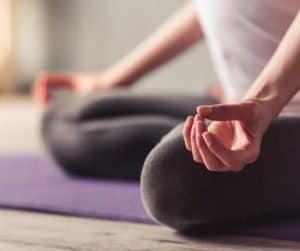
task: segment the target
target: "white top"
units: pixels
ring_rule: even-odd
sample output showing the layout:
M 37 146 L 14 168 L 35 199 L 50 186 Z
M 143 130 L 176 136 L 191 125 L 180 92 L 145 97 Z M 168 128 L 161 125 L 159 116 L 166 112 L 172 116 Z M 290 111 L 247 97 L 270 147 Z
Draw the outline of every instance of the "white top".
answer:
M 247 1 L 241 0 L 196 0 L 201 25 L 206 37 L 220 82 L 224 87 L 229 102 L 235 102 L 240 100 L 245 94 L 269 60 L 275 51 L 287 30 L 296 16 L 300 7 L 300 0 L 251 0 Z M 289 110 L 293 110 L 296 100 L 300 101 L 300 95 L 297 96 L 288 105 Z

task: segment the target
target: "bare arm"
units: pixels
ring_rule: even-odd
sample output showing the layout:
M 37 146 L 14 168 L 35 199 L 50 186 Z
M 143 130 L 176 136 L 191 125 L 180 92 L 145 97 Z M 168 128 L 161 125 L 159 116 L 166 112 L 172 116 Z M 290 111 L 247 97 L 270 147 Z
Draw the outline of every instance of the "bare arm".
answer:
M 171 59 L 172 59 L 192 46 L 202 38 L 202 33 L 198 19 L 195 5 L 193 1 L 190 1 L 177 12 L 160 28 L 150 37 L 128 55 L 127 55 L 108 70 L 109 75 L 111 78 L 111 84 L 117 86 L 126 86 L 132 84 L 132 83 Z
M 271 59 L 247 94 L 245 99 L 252 99 L 257 100 L 265 104 L 266 108 L 268 109 L 272 119 L 279 113 L 300 88 L 300 14 L 299 12 L 294 21 L 285 35 L 278 48 Z
M 183 7 L 149 38 L 139 46 L 111 67 L 100 73 L 85 73 L 63 74 L 43 74 L 38 77 L 34 86 L 33 92 L 35 100 L 41 104 L 47 104 L 52 98 L 52 92 L 57 89 L 66 88 L 71 90 L 81 95 L 84 95 L 94 91 L 104 91 L 109 90 L 115 87 L 128 86 L 132 84 L 137 80 L 158 67 L 172 59 L 192 46 L 202 38 L 202 34 L 196 11 L 196 7 L 193 1 L 189 1 Z

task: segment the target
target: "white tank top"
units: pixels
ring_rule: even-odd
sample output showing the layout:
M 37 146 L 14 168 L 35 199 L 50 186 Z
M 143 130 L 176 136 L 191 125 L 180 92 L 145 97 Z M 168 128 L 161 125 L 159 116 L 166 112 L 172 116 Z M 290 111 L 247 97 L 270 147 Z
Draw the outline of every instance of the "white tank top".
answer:
M 235 102 L 241 100 L 269 60 L 275 51 L 284 35 L 299 11 L 300 7 L 300 0 L 251 0 L 247 1 L 239 0 L 196 0 L 200 22 L 208 44 L 219 79 L 225 90 L 228 102 Z M 287 106 L 288 110 L 293 111 L 297 105 L 300 112 L 300 95 L 296 95 Z

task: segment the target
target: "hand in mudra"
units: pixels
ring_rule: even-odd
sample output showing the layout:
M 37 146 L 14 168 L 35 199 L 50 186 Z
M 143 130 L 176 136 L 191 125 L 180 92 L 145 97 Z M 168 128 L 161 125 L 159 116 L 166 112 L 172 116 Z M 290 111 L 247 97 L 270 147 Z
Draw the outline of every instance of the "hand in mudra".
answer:
M 110 81 L 106 74 L 46 74 L 42 74 L 36 79 L 33 89 L 33 95 L 35 100 L 40 104 L 45 105 L 51 101 L 52 97 L 53 91 L 61 89 L 67 89 L 81 96 L 86 95 L 95 91 L 104 91 L 108 90 L 112 88 Z
M 249 100 L 236 104 L 227 104 L 200 106 L 197 109 L 197 114 L 194 116 L 189 116 L 186 121 L 184 126 L 183 133 L 186 147 L 192 154 L 194 161 L 204 164 L 207 169 L 211 171 L 241 171 L 246 165 L 255 161 L 259 155 L 262 138 L 267 126 L 265 117 L 269 115 L 265 112 L 262 104 L 254 100 Z M 207 128 L 204 119 L 209 119 L 213 121 Z

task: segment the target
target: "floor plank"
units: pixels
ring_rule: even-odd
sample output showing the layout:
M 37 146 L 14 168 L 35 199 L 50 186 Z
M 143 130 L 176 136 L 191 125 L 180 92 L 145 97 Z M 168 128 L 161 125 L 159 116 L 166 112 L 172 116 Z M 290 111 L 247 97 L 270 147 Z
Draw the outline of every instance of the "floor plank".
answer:
M 144 251 L 156 250 L 169 251 L 220 251 L 224 251 L 247 250 L 245 251 L 259 250 L 263 251 L 268 250 L 300 250 L 300 243 L 296 242 L 256 238 L 229 236 L 216 236 L 201 238 L 188 238 L 180 235 L 162 226 L 157 226 L 107 221 L 89 219 L 27 212 L 6 210 L 0 210 L 0 251 L 18 251 L 22 250 L 39 251 L 99 251 L 124 251 L 128 250 L 133 251 L 139 250 Z

